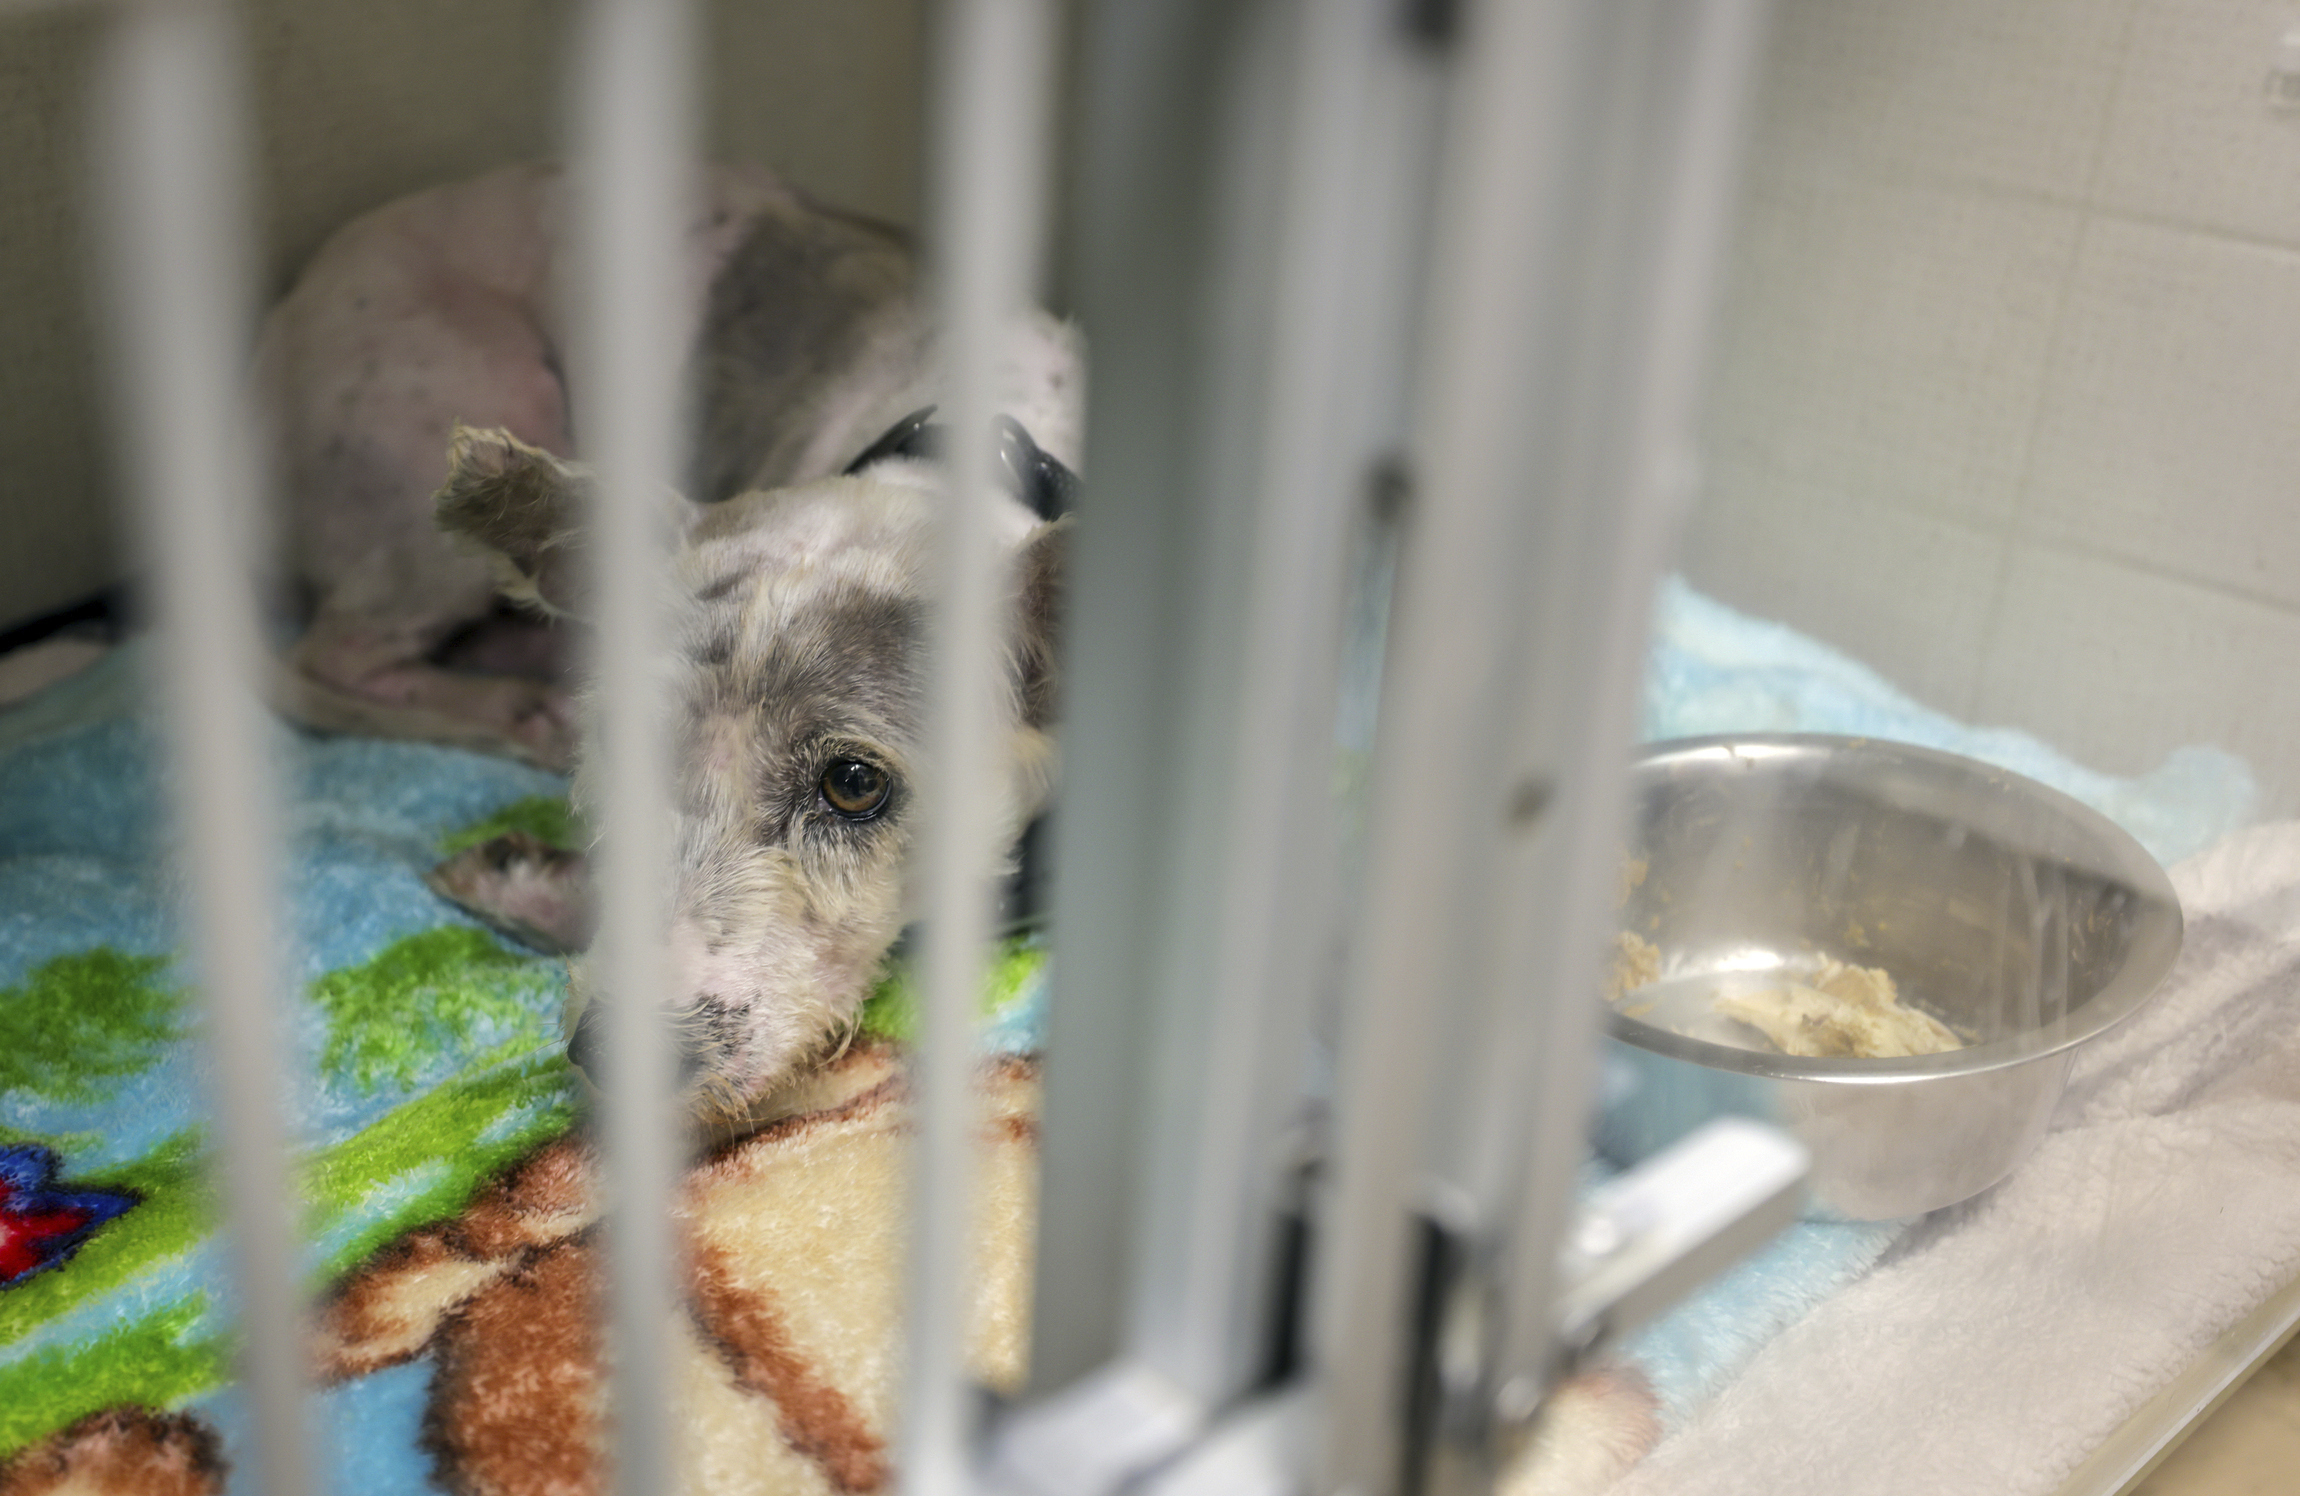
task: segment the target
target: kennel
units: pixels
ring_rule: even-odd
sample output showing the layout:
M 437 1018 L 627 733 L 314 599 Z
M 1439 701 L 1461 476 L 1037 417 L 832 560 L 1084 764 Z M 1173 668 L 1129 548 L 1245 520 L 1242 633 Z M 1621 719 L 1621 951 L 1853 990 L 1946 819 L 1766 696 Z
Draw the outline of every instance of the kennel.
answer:
M 1028 1377 L 986 1394 L 974 1370 L 975 992 L 993 930 L 977 793 L 949 792 L 923 846 L 911 1174 L 901 1356 L 794 1390 L 805 1332 L 784 1324 L 779 1361 L 706 1325 L 713 1366 L 772 1362 L 757 1462 L 712 1465 L 708 1488 L 1072 1492 L 1866 1489 L 2124 1490 L 2300 1322 L 2300 1127 L 2289 1113 L 2294 685 L 2285 316 L 2300 315 L 2300 228 L 2271 185 L 2293 141 L 2291 17 L 2160 0 L 2073 7 L 1380 0 L 546 7 L 61 0 L 0 18 L 19 189 L 0 237 L 13 467 L 0 620 L 50 660 L 75 603 L 136 573 L 150 636 L 0 716 L 3 979 L 26 1012 L 56 959 L 99 941 L 130 967 L 173 949 L 157 915 L 123 934 L 66 902 L 107 899 L 96 850 L 56 798 L 123 735 L 136 668 L 164 703 L 197 963 L 228 1232 L 149 1227 L 199 1151 L 146 1125 L 135 1158 L 83 1143 L 93 1100 L 9 1083 L 10 1190 L 82 1222 L 0 1290 L 13 1481 L 84 1455 L 114 1404 L 150 1405 L 250 1490 L 513 1488 L 415 1454 L 458 1438 L 441 1385 L 481 1373 L 437 1345 L 314 1394 L 299 1349 L 314 1279 L 429 1249 L 525 1286 L 566 1260 L 558 1237 L 482 1262 L 466 1213 L 483 1179 L 565 1129 L 566 1114 L 498 1094 L 540 1061 L 445 1073 L 384 1031 L 426 1023 L 369 964 L 277 954 L 314 936 L 310 903 L 272 897 L 359 792 L 421 797 L 396 757 L 293 759 L 264 727 L 255 571 L 261 434 L 235 394 L 255 309 L 341 220 L 400 192 L 506 160 L 566 152 L 585 184 L 583 279 L 569 289 L 585 455 L 601 470 L 603 827 L 601 980 L 610 991 L 660 987 L 660 626 L 642 494 L 679 466 L 673 164 L 695 151 L 762 157 L 825 198 L 921 228 L 944 324 L 952 467 L 988 466 L 994 329 L 1031 295 L 1077 317 L 1093 347 L 1089 468 L 1073 560 L 1061 806 L 1050 831 L 1054 946 L 1022 1002 L 1047 1057 L 1027 1286 Z M 1619 868 L 1636 740 L 1799 732 L 1941 749 L 2037 780 L 2177 864 L 2190 946 L 2160 1000 L 2080 1054 L 2068 1095 L 2010 1183 L 1910 1222 L 1798 1214 L 1796 1178 L 1829 1162 L 1765 1129 L 1709 1131 L 1642 1172 L 1590 1160 L 1588 1118 L 1633 1085 L 1593 1003 L 1618 913 L 1774 869 L 1720 842 L 1685 882 Z M 610 1040 L 630 1074 L 602 1101 L 617 1485 L 670 1490 L 695 1384 L 671 1134 L 659 1023 L 636 1003 Z M 954 506 L 937 628 L 935 774 L 952 787 L 985 782 L 994 626 L 988 542 Z M 2072 972 L 2068 855 L 2031 849 L 1980 902 L 2038 921 L 2021 960 Z M 281 1100 L 281 1083 L 357 1014 L 358 1102 Z M 1956 849 L 2030 834 L 2010 804 L 1935 817 Z M 466 1131 L 419 1135 L 382 1097 L 454 1099 Z M 469 1173 L 445 1184 L 404 1138 L 453 1137 Z M 513 1004 L 474 1010 L 471 1046 L 526 1034 Z M 1843 914 L 1820 956 L 1890 948 Z M 466 801 L 533 786 L 471 768 Z M 406 860 L 396 821 L 357 853 Z

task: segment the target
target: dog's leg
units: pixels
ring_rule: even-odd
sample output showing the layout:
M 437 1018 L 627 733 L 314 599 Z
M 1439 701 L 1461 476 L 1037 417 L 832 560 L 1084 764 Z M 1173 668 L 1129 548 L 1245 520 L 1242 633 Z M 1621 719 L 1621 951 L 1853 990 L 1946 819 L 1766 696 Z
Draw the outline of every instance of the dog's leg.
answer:
M 466 306 L 453 327 L 414 311 L 394 324 L 394 366 L 411 363 L 431 371 L 414 389 L 355 383 L 345 394 L 346 420 L 357 415 L 358 437 L 304 430 L 306 449 L 292 470 L 300 560 L 317 602 L 314 615 L 289 657 L 281 709 L 309 726 L 334 731 L 437 741 L 506 754 L 562 771 L 572 758 L 573 711 L 559 681 L 448 668 L 436 656 L 496 616 L 496 590 L 487 563 L 460 552 L 431 523 L 431 495 L 445 476 L 448 441 L 457 410 L 477 410 L 549 444 L 564 441 L 558 384 L 538 335 L 507 311 L 493 322 Z
M 451 618 L 428 639 L 403 627 L 380 627 L 372 617 L 322 610 L 291 653 L 277 690 L 283 712 L 317 730 L 432 741 L 511 756 L 562 773 L 571 763 L 575 738 L 574 711 L 568 692 L 561 686 L 520 676 L 467 674 L 432 663 L 427 655 L 462 622 Z
M 499 603 L 488 616 L 458 632 L 432 656 L 435 662 L 455 672 L 507 675 L 554 683 L 570 678 L 573 668 L 568 630 L 549 619 L 539 618 L 505 603 Z
M 361 220 L 328 244 L 267 321 L 258 358 L 259 381 L 273 409 L 296 573 L 314 607 L 305 634 L 289 655 L 280 694 L 283 711 L 318 729 L 449 742 L 564 769 L 571 755 L 571 708 L 557 681 L 483 675 L 441 665 L 439 651 L 489 620 L 497 605 L 487 564 L 457 550 L 431 523 L 431 496 L 445 476 L 448 438 L 458 418 L 501 425 L 546 448 L 565 450 L 569 438 L 566 397 L 549 320 L 549 173 L 518 169 L 404 200 Z

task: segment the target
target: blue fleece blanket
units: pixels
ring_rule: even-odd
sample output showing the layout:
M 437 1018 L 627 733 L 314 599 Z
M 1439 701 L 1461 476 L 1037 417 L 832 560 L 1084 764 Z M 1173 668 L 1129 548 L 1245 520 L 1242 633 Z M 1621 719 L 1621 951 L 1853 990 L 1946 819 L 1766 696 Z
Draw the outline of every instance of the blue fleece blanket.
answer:
M 103 1409 L 132 1404 L 189 1411 L 219 1434 L 227 1459 L 245 1433 L 228 1380 L 228 1295 L 201 1176 L 203 1070 L 178 972 L 161 757 L 137 706 L 139 651 L 132 647 L 0 718 L 0 1458 Z M 282 735 L 279 750 L 289 806 L 289 925 L 298 959 L 293 1036 L 305 1073 L 292 1098 L 314 1285 L 328 1281 L 413 1225 L 454 1213 L 485 1178 L 568 1125 L 574 1102 L 556 1040 L 562 965 L 507 945 L 428 892 L 420 876 L 451 845 L 564 795 L 562 781 L 503 761 L 426 745 Z M 2143 780 L 2100 776 L 2021 734 L 1979 731 L 1927 710 L 1858 665 L 1791 631 L 1738 616 L 1672 582 L 1661 599 L 1644 712 L 1649 737 L 1759 728 L 1846 731 L 1908 740 L 1989 759 L 2059 787 L 2118 818 L 2166 861 L 2195 850 L 2248 818 L 2254 789 L 2244 764 L 2212 749 L 2184 750 Z M 1899 1228 L 1806 1223 L 1650 1330 L 1630 1350 L 1674 1417 L 1682 1415 L 1777 1330 L 1882 1254 Z M 427 1367 L 419 1362 L 350 1381 L 320 1397 L 322 1445 L 343 1489 L 377 1494 L 429 1490 L 419 1428 Z M 995 1016 L 990 1041 L 1017 1051 L 1035 1045 L 1044 998 L 1032 981 Z
M 0 1165 L 35 1176 L 59 1198 L 84 1197 L 100 1221 L 21 1190 L 0 1196 L 1 1234 L 36 1243 L 37 1258 L 0 1280 L 0 1451 L 14 1450 L 97 1411 L 125 1404 L 187 1409 L 220 1432 L 228 1459 L 242 1426 L 229 1387 L 227 1267 L 212 1233 L 202 1171 L 205 1075 L 179 973 L 160 755 L 151 730 L 133 710 L 139 652 L 131 648 L 0 722 L 0 1140 Z M 289 917 L 301 994 L 291 1034 L 303 1066 L 292 1099 L 316 1286 L 409 1226 L 457 1210 L 482 1178 L 568 1125 L 574 1097 L 555 1043 L 564 982 L 560 963 L 515 950 L 445 905 L 420 882 L 448 837 L 526 799 L 564 794 L 559 779 L 503 761 L 422 745 L 282 736 L 280 760 L 289 779 Z M 422 1370 L 405 1368 L 351 1382 L 322 1396 L 321 1425 L 344 1491 L 426 1491 L 417 1440 Z

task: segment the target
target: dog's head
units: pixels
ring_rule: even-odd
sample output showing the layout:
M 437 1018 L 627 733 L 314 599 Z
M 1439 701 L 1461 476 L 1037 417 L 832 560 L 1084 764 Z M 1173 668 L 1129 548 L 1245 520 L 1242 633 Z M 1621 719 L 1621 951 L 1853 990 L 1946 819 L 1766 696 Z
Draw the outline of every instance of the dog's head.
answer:
M 918 819 L 926 634 L 933 601 L 935 472 L 913 452 L 894 450 L 844 475 L 704 506 L 666 503 L 677 536 L 674 575 L 675 861 L 669 949 L 676 983 L 670 999 L 692 1111 L 706 1119 L 736 1120 L 853 1023 L 883 957 L 911 913 L 908 867 Z M 498 431 L 462 432 L 437 506 L 441 525 L 492 555 L 509 593 L 580 614 L 580 524 L 591 480 L 586 472 Z M 1002 849 L 1043 805 L 1054 779 L 1055 640 L 1067 529 L 1009 494 L 998 501 L 999 544 L 1009 566 Z M 579 1062 L 584 1059 L 589 981 L 578 965 L 569 1034 Z M 578 807 L 594 797 L 595 754 L 586 748 L 576 774 Z

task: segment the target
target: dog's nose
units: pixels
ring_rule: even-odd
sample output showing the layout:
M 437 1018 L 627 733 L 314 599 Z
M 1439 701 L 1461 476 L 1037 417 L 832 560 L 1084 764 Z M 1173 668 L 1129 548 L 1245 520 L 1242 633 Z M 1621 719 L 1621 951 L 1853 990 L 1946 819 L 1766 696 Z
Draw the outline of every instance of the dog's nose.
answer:
M 595 1086 L 604 1084 L 601 1066 L 602 1027 L 598 1007 L 587 1008 L 578 1019 L 566 1045 L 567 1056 L 572 1064 L 586 1075 Z M 680 1044 L 675 1086 L 683 1092 L 703 1073 L 704 1056 L 690 1046 Z
M 597 1067 L 599 1036 L 596 1007 L 586 1008 L 577 1021 L 567 1043 L 566 1050 L 569 1061 L 597 1084 L 600 1077 Z

